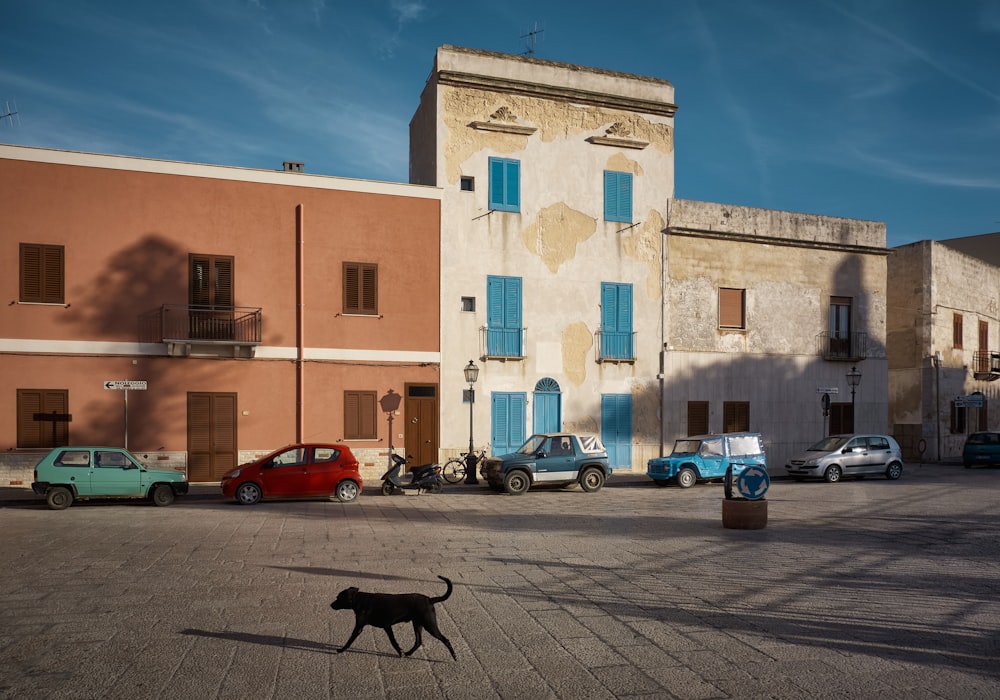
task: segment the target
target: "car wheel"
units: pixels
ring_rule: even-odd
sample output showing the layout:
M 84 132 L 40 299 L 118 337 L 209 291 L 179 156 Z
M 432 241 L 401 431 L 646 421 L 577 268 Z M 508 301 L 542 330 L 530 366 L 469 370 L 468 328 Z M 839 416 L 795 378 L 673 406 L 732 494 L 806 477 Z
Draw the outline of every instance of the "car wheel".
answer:
M 262 493 L 259 486 L 252 482 L 247 482 L 240 485 L 236 490 L 236 501 L 242 505 L 253 505 L 257 503 L 261 500 Z
M 530 487 L 530 479 L 524 471 L 516 470 L 508 473 L 504 480 L 504 488 L 507 493 L 511 495 L 521 495 L 528 491 Z
M 395 488 L 391 482 L 387 481 L 383 481 L 380 490 L 382 495 L 386 496 L 390 495 L 394 492 Z
M 842 472 L 840 467 L 836 465 L 832 465 L 825 470 L 824 475 L 825 480 L 830 483 L 835 483 L 841 480 Z
M 689 488 L 695 484 L 697 480 L 697 475 L 691 468 L 682 468 L 676 476 L 677 485 L 683 488 Z
M 335 491 L 335 496 L 337 500 L 343 503 L 350 503 L 357 499 L 360 493 L 360 489 L 354 480 L 346 479 L 338 484 Z
M 901 477 L 902 471 L 902 465 L 896 462 L 892 462 L 887 468 L 886 473 L 886 478 L 890 480 L 897 480 Z
M 605 480 L 604 474 L 600 469 L 591 468 L 585 470 L 580 477 L 580 485 L 585 492 L 595 492 L 600 490 L 604 484 Z
M 49 508 L 53 510 L 61 510 L 65 509 L 71 505 L 74 499 L 71 491 L 64 487 L 53 487 L 47 490 L 46 499 Z
M 175 495 L 171 487 L 165 484 L 160 484 L 153 488 L 151 496 L 152 502 L 157 506 L 169 506 L 175 501 Z

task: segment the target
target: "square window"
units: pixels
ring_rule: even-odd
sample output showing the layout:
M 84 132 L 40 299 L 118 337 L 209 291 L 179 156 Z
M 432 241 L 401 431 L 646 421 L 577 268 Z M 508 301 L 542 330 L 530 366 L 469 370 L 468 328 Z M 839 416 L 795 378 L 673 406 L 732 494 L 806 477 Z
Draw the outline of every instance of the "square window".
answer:
M 27 303 L 45 303 L 60 304 L 65 303 L 64 290 L 64 247 L 60 245 L 45 245 L 20 243 L 20 280 L 19 301 Z
M 462 176 L 460 179 L 460 187 L 461 191 L 474 191 L 475 187 L 475 181 L 473 177 L 469 176 Z
M 375 391 L 344 391 L 344 418 L 345 422 L 344 435 L 345 440 L 372 440 L 377 439 L 377 409 L 378 403 Z
M 461 301 L 461 310 L 464 312 L 475 312 L 476 308 L 476 301 L 475 297 L 462 296 Z
M 343 314 L 378 315 L 377 277 L 377 264 L 354 263 L 346 262 L 343 265 Z

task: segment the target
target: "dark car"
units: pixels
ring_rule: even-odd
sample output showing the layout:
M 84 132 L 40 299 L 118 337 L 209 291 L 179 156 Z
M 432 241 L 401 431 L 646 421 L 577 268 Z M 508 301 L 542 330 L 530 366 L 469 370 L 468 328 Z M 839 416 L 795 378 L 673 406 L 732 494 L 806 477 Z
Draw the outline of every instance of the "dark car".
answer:
M 555 434 L 534 434 L 514 453 L 487 458 L 480 472 L 493 490 L 504 491 L 512 495 L 520 495 L 536 484 L 563 486 L 579 483 L 585 492 L 599 491 L 611 473 L 606 449 L 595 435 Z
M 968 436 L 963 448 L 963 463 L 966 468 L 982 465 L 1000 465 L 1000 432 L 984 432 L 973 433 Z
M 341 444 L 293 444 L 231 471 L 222 477 L 221 486 L 223 495 L 245 505 L 255 504 L 263 498 L 315 497 L 322 496 L 348 503 L 355 500 L 362 491 L 363 485 L 359 472 L 359 464 L 349 448 Z

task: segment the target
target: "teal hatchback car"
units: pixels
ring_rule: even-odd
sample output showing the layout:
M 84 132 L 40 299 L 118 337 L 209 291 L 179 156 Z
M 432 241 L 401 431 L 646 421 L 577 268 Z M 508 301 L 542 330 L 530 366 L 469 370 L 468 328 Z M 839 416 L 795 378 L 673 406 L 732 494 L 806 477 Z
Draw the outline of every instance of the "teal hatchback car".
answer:
M 665 486 L 672 482 L 683 488 L 689 488 L 699 481 L 722 479 L 731 465 L 734 476 L 740 474 L 746 467 L 755 466 L 766 469 L 766 456 L 761 435 L 757 433 L 739 432 L 687 437 L 677 440 L 670 455 L 649 460 L 647 464 L 647 474 L 658 486 Z
M 968 436 L 963 448 L 963 463 L 966 468 L 977 466 L 1000 465 L 1000 432 L 992 432 L 984 431 L 972 433 Z
M 100 498 L 133 498 L 148 499 L 157 506 L 167 506 L 174 502 L 176 496 L 188 493 L 186 473 L 170 469 L 151 469 L 144 466 L 138 459 L 122 448 L 86 446 L 54 448 L 35 465 L 32 489 L 38 495 L 45 496 L 49 509 L 60 510 L 67 508 L 77 499 Z

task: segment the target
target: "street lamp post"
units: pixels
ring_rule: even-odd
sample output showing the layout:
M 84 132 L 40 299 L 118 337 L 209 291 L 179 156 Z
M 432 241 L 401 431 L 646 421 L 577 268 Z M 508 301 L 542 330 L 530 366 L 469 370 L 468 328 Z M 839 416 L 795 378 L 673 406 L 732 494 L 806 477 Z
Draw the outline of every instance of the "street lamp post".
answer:
M 470 410 L 469 427 L 469 443 L 468 452 L 466 456 L 466 476 L 465 483 L 469 485 L 477 485 L 476 471 L 477 459 L 475 453 L 473 437 L 473 405 L 475 400 L 474 385 L 477 380 L 479 372 L 478 367 L 471 359 L 469 363 L 464 369 L 465 380 L 469 386 L 468 394 Z
M 859 384 L 862 377 L 862 373 L 854 365 L 851 370 L 846 374 L 847 382 L 851 388 L 852 406 L 852 424 L 851 431 L 854 432 L 855 428 L 855 398 L 856 388 Z

